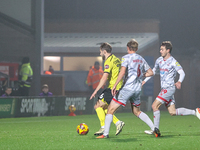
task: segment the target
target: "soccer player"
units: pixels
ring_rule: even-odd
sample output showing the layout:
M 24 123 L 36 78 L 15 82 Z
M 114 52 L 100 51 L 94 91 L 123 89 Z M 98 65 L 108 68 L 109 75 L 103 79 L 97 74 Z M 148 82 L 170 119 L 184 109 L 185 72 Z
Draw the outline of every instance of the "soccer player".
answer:
M 105 117 L 105 116 L 107 112 L 107 108 L 111 101 L 113 97 L 111 93 L 111 90 L 113 86 L 116 81 L 120 70 L 121 64 L 121 63 L 120 59 L 115 56 L 115 55 L 111 53 L 112 49 L 111 45 L 108 43 L 102 43 L 100 47 L 100 55 L 101 55 L 103 60 L 105 60 L 104 67 L 104 72 L 102 77 L 98 85 L 92 94 L 90 98 L 90 100 L 95 97 L 95 96 L 102 86 L 104 86 L 107 81 L 108 81 L 108 87 L 99 95 L 98 100 L 95 105 L 94 108 L 100 121 L 101 126 L 100 130 L 95 133 L 94 135 L 101 135 L 104 133 Z M 116 135 L 118 135 L 121 131 L 125 123 L 114 116 L 113 118 L 113 122 L 116 126 Z M 123 83 L 123 79 L 122 81 L 121 79 L 117 87 L 115 88 L 118 90 L 120 89 Z
M 174 95 L 176 88 L 181 90 L 181 84 L 184 80 L 185 74 L 182 67 L 181 66 L 174 57 L 171 56 L 172 46 L 171 42 L 169 41 L 164 41 L 163 43 L 162 41 L 160 48 L 160 52 L 161 56 L 156 60 L 154 68 L 152 69 L 155 76 L 156 69 L 159 69 L 160 71 L 161 90 L 152 105 L 153 112 L 154 118 L 154 123 L 155 127 L 159 129 L 160 117 L 160 112 L 159 108 L 162 104 L 166 104 L 165 105 L 168 110 L 171 116 L 180 115 L 196 115 L 200 120 L 200 109 L 196 107 L 196 111 L 194 110 L 189 109 L 185 108 L 175 108 L 175 102 Z M 146 77 L 142 84 L 143 86 L 150 78 L 151 77 Z M 145 133 L 149 134 L 153 134 L 153 130 L 146 130 Z M 178 71 L 179 77 L 179 78 L 177 82 L 174 81 L 177 73 Z
M 113 119 L 113 115 L 116 110 L 121 106 L 125 106 L 127 101 L 130 100 L 133 114 L 135 115 L 143 121 L 154 131 L 155 135 L 159 134 L 159 129 L 155 128 L 153 123 L 151 120 L 144 112 L 140 111 L 140 96 L 142 84 L 142 80 L 143 76 L 148 77 L 148 76 L 152 76 L 153 74 L 152 70 L 142 56 L 141 56 L 135 53 L 138 49 L 138 43 L 134 38 L 127 43 L 127 52 L 129 53 L 122 57 L 122 61 L 121 68 L 119 75 L 111 91 L 113 95 L 115 95 L 110 104 L 108 108 L 108 110 L 105 121 L 105 130 L 103 135 L 96 137 L 99 138 L 108 138 L 109 136 L 110 125 Z M 117 88 L 116 88 L 125 74 L 127 69 L 128 73 L 128 74 L 126 78 L 126 82 L 122 88 L 117 93 Z M 143 73 L 143 69 L 145 72 L 147 73 Z

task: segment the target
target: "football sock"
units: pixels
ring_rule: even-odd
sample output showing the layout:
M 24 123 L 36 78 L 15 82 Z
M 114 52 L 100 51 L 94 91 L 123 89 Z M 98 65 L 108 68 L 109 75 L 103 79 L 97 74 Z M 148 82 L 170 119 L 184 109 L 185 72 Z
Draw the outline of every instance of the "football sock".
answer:
M 113 116 L 113 122 L 116 126 L 119 122 L 120 123 L 119 119 L 114 115 Z
M 114 114 L 113 116 L 113 123 L 117 126 L 120 122 L 120 121 Z M 104 110 L 105 114 L 107 114 L 107 109 Z
M 154 125 L 150 118 L 143 112 L 141 112 L 138 117 L 139 118 L 147 124 L 151 129 L 152 130 L 154 130 Z
M 153 112 L 154 118 L 154 123 L 155 127 L 159 129 L 160 115 L 160 110 L 155 111 Z
M 100 121 L 101 129 L 105 124 L 105 113 L 102 107 L 98 107 L 96 110 L 97 115 Z
M 103 136 L 104 135 L 105 136 L 109 135 L 110 126 L 113 119 L 113 115 L 111 114 L 107 114 L 105 118 L 105 128 Z
M 184 108 L 177 108 L 176 111 L 176 115 L 195 115 L 195 110 L 188 109 Z

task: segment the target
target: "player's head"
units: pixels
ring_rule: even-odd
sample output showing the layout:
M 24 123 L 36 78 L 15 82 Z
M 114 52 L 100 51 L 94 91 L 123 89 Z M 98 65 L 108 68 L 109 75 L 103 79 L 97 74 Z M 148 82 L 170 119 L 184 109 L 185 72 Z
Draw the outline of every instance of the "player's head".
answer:
M 127 48 L 131 51 L 137 51 L 138 49 L 138 43 L 135 39 L 131 39 L 127 44 Z
M 161 56 L 165 59 L 166 59 L 172 54 L 170 54 L 172 50 L 172 45 L 170 41 L 163 41 L 161 44 L 160 48 L 160 52 Z
M 110 44 L 108 43 L 102 43 L 100 47 L 100 54 L 102 57 L 104 61 L 106 57 L 106 55 L 110 55 L 112 50 L 112 48 Z
M 172 43 L 169 41 L 163 41 L 161 44 L 161 46 L 165 47 L 167 51 L 168 49 L 170 54 L 172 50 Z

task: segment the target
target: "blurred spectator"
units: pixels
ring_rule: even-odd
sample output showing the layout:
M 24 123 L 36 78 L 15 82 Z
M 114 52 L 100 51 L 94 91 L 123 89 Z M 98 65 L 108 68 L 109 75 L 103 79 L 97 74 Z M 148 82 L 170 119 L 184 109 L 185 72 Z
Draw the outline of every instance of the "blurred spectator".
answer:
M 7 97 L 11 96 L 12 90 L 12 88 L 8 87 L 6 87 L 5 93 L 1 96 L 3 97 Z
M 87 78 L 87 82 L 86 82 L 92 91 L 94 91 L 98 85 L 100 81 L 100 79 L 101 79 L 104 72 L 98 61 L 97 60 L 89 71 Z M 102 89 L 105 87 L 103 86 L 101 89 Z M 101 90 L 100 91 L 101 93 Z
M 42 93 L 39 94 L 39 96 L 52 96 L 54 95 L 50 92 L 49 91 L 48 85 L 46 84 L 45 83 L 42 87 Z
M 49 72 L 51 72 L 51 74 L 54 74 L 54 70 L 52 66 L 50 64 L 49 68 Z
M 50 75 L 54 73 L 54 70 L 52 66 L 50 64 L 49 69 L 48 71 L 44 71 L 46 72 L 44 73 Z
M 51 75 L 52 73 L 49 71 L 45 71 L 46 76 L 47 75 Z
M 29 92 L 31 85 L 33 74 L 32 68 L 31 68 L 30 64 L 29 57 L 24 57 L 22 61 L 22 65 L 20 69 L 19 76 L 20 87 L 19 90 L 19 96 L 29 96 Z

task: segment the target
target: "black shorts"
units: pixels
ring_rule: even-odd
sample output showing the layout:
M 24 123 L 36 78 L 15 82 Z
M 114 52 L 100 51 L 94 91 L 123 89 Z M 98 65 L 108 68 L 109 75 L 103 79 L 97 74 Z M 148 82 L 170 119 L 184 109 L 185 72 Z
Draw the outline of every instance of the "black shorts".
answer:
M 99 99 L 104 102 L 105 102 L 109 105 L 113 97 L 111 91 L 111 89 L 107 88 L 99 95 L 98 99 Z

